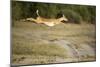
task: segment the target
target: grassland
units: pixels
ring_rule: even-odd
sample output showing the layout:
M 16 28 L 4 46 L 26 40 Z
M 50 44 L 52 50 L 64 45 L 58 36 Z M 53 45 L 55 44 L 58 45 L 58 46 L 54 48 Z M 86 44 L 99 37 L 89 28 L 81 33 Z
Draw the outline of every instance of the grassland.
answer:
M 45 25 L 41 24 L 37 24 L 29 22 L 17 21 L 16 22 L 15 20 L 14 25 L 12 28 L 12 33 L 11 31 L 12 37 L 12 64 L 14 65 L 18 65 L 35 64 L 41 64 L 56 63 L 71 62 L 88 61 L 95 61 L 95 43 L 95 25 L 91 24 L 67 24 L 63 23 L 56 25 L 53 27 L 49 27 Z

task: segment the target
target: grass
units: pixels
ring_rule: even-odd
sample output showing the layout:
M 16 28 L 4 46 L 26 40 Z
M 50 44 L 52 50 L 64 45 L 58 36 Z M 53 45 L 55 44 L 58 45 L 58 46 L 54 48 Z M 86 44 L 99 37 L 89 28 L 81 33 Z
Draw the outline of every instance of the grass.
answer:
M 15 20 L 14 25 L 12 28 L 12 48 L 13 46 L 12 51 L 12 63 L 15 64 L 35 64 L 50 63 L 57 62 L 57 59 L 59 59 L 63 58 L 64 61 L 64 59 L 69 57 L 68 54 L 67 47 L 66 49 L 60 46 L 59 45 L 52 42 L 54 40 L 61 40 L 63 39 L 70 42 L 74 44 L 77 44 L 78 48 L 76 49 L 80 48 L 79 45 L 83 43 L 88 43 L 95 42 L 95 25 L 91 24 L 63 24 L 65 23 L 59 24 L 53 27 L 49 27 L 45 25 L 41 24 L 37 24 L 29 22 L 24 22 L 16 21 Z M 44 58 L 45 59 L 37 58 L 40 57 Z M 37 62 L 33 60 L 37 59 Z M 49 58 L 47 61 L 48 56 Z M 92 58 L 94 57 L 93 55 Z M 56 57 L 58 58 L 53 58 Z M 85 59 L 87 59 L 86 57 Z M 95 47 L 95 44 L 94 45 Z
M 55 44 L 44 44 L 32 43 L 28 42 L 30 43 L 18 43 L 14 44 L 13 49 L 13 54 L 20 55 L 41 55 L 50 56 L 54 56 L 67 57 L 67 55 L 66 50 L 60 47 Z M 53 51 L 52 52 L 52 50 L 53 50 Z

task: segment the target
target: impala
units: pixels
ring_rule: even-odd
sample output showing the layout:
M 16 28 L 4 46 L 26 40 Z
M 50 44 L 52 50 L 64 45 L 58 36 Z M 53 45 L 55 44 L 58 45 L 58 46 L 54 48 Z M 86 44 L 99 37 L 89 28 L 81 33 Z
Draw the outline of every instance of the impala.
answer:
M 48 26 L 54 26 L 54 25 L 62 23 L 62 21 L 68 21 L 68 20 L 64 15 L 63 13 L 63 16 L 57 19 L 55 18 L 50 18 L 50 19 L 42 17 L 39 15 L 38 11 L 37 9 L 36 13 L 38 16 L 36 19 L 32 18 L 28 18 L 25 20 L 34 21 L 36 23 L 40 24 L 40 23 L 44 24 Z

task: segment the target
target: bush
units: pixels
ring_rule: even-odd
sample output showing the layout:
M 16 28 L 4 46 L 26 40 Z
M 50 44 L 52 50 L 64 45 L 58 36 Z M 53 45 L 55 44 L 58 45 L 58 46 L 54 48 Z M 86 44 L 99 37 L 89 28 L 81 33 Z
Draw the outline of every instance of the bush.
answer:
M 77 6 L 75 11 L 77 11 L 81 16 L 83 21 L 90 22 L 91 16 L 91 14 L 88 9 L 88 6 Z
M 76 23 L 81 23 L 81 21 L 82 17 L 77 13 L 75 11 L 69 10 L 64 10 L 63 12 L 65 15 L 69 20 L 69 22 Z
M 73 5 L 67 4 L 68 5 L 64 4 L 59 4 L 45 3 L 33 2 L 35 3 L 29 2 L 25 2 L 13 1 L 12 4 L 12 20 L 17 20 L 24 19 L 29 17 L 33 17 L 36 18 L 37 16 L 36 11 L 38 8 L 40 16 L 48 18 L 53 18 L 57 17 L 56 18 L 60 16 L 61 15 L 57 15 L 60 13 L 61 14 L 65 14 L 66 18 L 67 16 L 70 22 L 79 23 L 82 21 L 84 21 L 88 23 L 95 23 L 96 11 L 96 7 L 94 6 L 77 5 Z

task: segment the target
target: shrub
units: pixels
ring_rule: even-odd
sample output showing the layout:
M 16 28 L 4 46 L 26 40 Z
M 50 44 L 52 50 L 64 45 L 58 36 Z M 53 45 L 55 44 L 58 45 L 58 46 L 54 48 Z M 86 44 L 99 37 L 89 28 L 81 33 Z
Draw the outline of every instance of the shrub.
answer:
M 82 18 L 79 14 L 74 11 L 70 10 L 64 10 L 63 12 L 67 18 L 68 18 L 70 22 L 75 23 L 80 23 Z
M 76 23 L 80 23 L 81 21 L 81 20 L 86 22 L 89 23 L 95 23 L 96 18 L 95 20 L 96 14 L 96 7 L 92 6 L 78 5 L 74 5 L 66 4 L 68 5 L 64 4 L 59 4 L 45 3 L 41 3 L 37 2 L 39 3 L 34 2 L 36 3 L 26 2 L 13 1 L 12 4 L 12 20 L 17 20 L 24 19 L 28 17 L 32 17 L 36 18 L 37 16 L 36 11 L 38 8 L 40 16 L 48 18 L 55 18 L 57 15 L 57 17 L 61 16 L 57 14 L 61 13 L 62 15 L 63 13 L 67 16 L 65 17 L 68 17 L 69 21 Z

